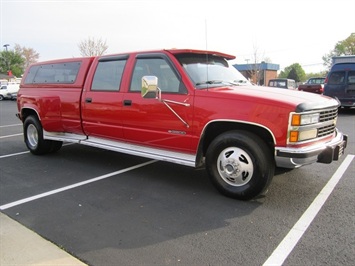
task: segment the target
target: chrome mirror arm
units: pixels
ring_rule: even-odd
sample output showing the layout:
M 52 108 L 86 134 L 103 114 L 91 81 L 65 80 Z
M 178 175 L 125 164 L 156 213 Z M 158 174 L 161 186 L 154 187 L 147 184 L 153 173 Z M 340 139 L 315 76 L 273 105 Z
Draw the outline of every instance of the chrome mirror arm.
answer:
M 175 102 L 177 101 L 166 100 L 161 98 L 161 90 L 158 86 L 157 88 L 157 99 L 165 104 L 170 111 L 188 128 L 190 128 L 189 127 L 188 123 L 179 116 L 175 111 L 168 103 L 176 104 L 181 105 L 188 107 L 191 105 L 189 103 Z

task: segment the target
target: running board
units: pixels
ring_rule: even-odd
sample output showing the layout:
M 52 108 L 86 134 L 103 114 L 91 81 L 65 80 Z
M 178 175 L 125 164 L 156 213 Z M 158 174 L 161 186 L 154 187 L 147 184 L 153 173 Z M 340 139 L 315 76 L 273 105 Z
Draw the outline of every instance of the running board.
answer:
M 44 139 L 59 141 L 70 142 L 113 151 L 153 159 L 170 162 L 191 167 L 195 167 L 195 162 L 196 156 L 190 154 L 159 149 L 140 145 L 132 144 L 126 142 L 118 141 L 114 141 L 100 138 L 92 137 L 88 137 L 84 135 L 75 134 L 58 132 L 51 132 L 43 131 Z

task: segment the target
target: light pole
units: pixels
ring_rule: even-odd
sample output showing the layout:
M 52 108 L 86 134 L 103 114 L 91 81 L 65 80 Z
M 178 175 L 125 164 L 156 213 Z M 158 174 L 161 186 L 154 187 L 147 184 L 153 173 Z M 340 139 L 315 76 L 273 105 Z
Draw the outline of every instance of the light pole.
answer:
M 9 69 L 7 57 L 8 55 L 7 54 L 8 50 L 8 46 L 11 46 L 8 44 L 4 44 L 3 47 L 5 47 L 6 53 L 4 60 L 5 58 L 5 64 L 7 69 L 6 70 L 8 73 Z
M 11 45 L 8 44 L 4 44 L 3 46 L 3 48 L 4 46 L 7 53 L 8 49 L 7 47 Z

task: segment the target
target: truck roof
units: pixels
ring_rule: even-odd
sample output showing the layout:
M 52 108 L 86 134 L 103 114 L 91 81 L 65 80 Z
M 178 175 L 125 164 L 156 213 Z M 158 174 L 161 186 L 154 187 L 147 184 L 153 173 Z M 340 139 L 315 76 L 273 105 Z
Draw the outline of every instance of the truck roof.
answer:
M 355 69 L 355 61 L 354 63 L 350 63 L 346 62 L 348 63 L 338 63 L 334 64 L 331 68 L 331 71 L 342 70 L 350 70 L 354 71 Z
M 170 53 L 174 55 L 181 54 L 193 53 L 194 54 L 201 54 L 219 56 L 224 58 L 228 60 L 231 60 L 237 58 L 233 55 L 227 54 L 215 51 L 202 50 L 190 49 L 164 49 L 160 50 L 154 50 L 140 51 L 136 51 L 117 53 L 99 56 L 85 57 L 64 58 L 38 62 L 31 65 L 38 65 L 54 63 L 62 62 L 64 61 L 68 62 L 87 61 L 91 61 L 95 59 L 93 58 L 100 57 L 109 57 L 119 55 L 126 55 L 140 53 L 162 53 L 166 52 Z
M 227 54 L 219 52 L 213 51 L 203 50 L 185 49 L 167 49 L 165 50 L 174 55 L 177 54 L 193 53 L 198 54 L 211 54 L 216 56 L 220 56 L 229 60 L 237 58 L 233 55 Z

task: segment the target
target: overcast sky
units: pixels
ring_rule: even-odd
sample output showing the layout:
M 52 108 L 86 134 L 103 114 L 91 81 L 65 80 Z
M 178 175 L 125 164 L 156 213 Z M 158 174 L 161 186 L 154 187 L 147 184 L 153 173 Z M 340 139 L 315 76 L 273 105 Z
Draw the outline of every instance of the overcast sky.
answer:
M 270 59 L 272 63 L 279 64 L 281 69 L 294 63 L 300 63 L 306 72 L 323 70 L 322 56 L 332 50 L 337 42 L 346 39 L 355 29 L 355 0 L 186 0 L 113 0 L 109 1 L 71 0 L 0 0 L 0 26 L 1 50 L 4 44 L 10 44 L 9 49 L 13 48 L 15 44 L 35 49 L 40 55 L 40 61 L 71 57 L 80 57 L 78 43 L 89 37 L 104 39 L 109 47 L 107 54 L 150 49 L 179 48 L 206 49 L 237 55 L 236 63 L 244 64 L 253 60 L 253 53 L 257 50 L 258 56 Z

